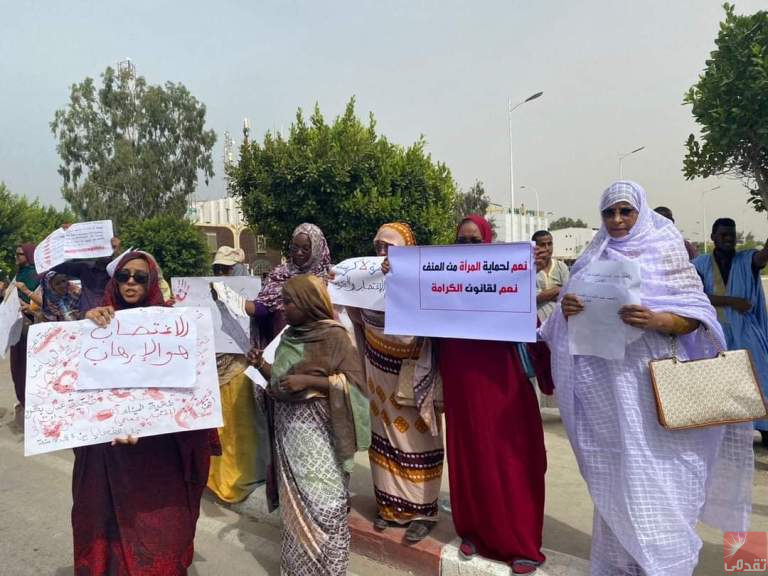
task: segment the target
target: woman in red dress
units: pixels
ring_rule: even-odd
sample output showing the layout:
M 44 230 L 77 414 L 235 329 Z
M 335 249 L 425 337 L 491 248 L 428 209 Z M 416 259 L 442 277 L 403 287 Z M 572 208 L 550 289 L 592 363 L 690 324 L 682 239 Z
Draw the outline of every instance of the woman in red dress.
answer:
M 196 430 L 140 438 L 130 437 L 116 438 L 112 443 L 75 448 L 72 521 L 74 541 L 75 571 L 76 576 L 185 576 L 193 558 L 193 545 L 201 498 L 208 476 L 211 451 L 217 444 L 216 430 Z M 91 309 L 85 316 L 100 325 L 108 325 L 117 310 L 143 306 L 165 306 L 159 286 L 157 269 L 152 258 L 141 252 L 131 252 L 122 257 L 115 274 L 106 287 L 103 307 Z
M 455 339 L 439 339 L 439 367 L 443 382 L 452 515 L 457 534 L 462 538 L 460 553 L 466 559 L 476 554 L 509 563 L 516 574 L 531 574 L 546 558 L 541 552 L 544 509 L 546 458 L 542 423 L 536 394 L 527 373 L 535 367 L 543 393 L 552 394 L 548 363 L 548 351 L 544 344 L 524 345 L 508 342 Z M 490 243 L 492 239 L 491 225 L 480 216 L 472 215 L 463 220 L 457 232 L 456 243 Z M 521 360 L 521 351 L 528 356 Z

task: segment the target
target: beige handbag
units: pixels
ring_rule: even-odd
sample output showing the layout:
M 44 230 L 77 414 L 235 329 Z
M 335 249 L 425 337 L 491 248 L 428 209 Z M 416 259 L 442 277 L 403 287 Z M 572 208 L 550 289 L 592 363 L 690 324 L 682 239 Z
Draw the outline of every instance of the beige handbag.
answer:
M 744 422 L 768 417 L 768 407 L 763 397 L 749 351 L 745 350 L 722 351 L 713 358 L 689 361 L 682 361 L 677 358 L 677 338 L 673 338 L 671 358 L 651 361 L 649 367 L 656 401 L 659 422 L 667 430 L 680 430 Z

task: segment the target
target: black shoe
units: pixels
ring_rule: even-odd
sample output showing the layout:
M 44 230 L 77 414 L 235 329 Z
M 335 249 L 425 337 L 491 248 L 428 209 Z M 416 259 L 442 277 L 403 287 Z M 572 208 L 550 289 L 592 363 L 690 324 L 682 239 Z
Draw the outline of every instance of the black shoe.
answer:
M 387 529 L 390 525 L 389 521 L 377 515 L 373 522 L 374 529 L 381 532 Z
M 762 443 L 764 447 L 768 448 L 768 431 L 760 430 L 761 437 L 762 439 Z
M 405 533 L 405 540 L 410 543 L 414 544 L 420 542 L 430 533 L 436 523 L 419 520 L 413 520 L 410 524 Z

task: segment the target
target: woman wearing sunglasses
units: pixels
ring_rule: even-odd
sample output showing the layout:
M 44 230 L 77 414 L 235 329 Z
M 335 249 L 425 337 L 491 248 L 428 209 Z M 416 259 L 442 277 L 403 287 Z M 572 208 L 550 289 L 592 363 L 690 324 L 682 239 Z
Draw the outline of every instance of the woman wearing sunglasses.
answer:
M 535 571 L 545 558 L 541 551 L 544 510 L 546 457 L 542 424 L 537 398 L 528 374 L 535 367 L 541 375 L 538 379 L 544 393 L 551 394 L 552 388 L 546 364 L 548 358 L 543 344 L 528 346 L 507 342 L 442 338 L 436 340 L 438 363 L 442 379 L 446 424 L 446 444 L 449 466 L 451 506 L 455 529 L 461 539 L 460 556 L 467 560 L 476 554 L 509 563 L 514 574 L 527 574 Z M 480 216 L 470 215 L 460 223 L 456 235 L 456 244 L 489 244 L 492 240 L 491 224 Z
M 197 430 L 140 438 L 131 436 L 115 438 L 112 443 L 75 448 L 72 519 L 74 542 L 75 574 L 102 575 L 110 574 L 185 575 L 193 559 L 193 544 L 201 497 L 208 477 L 209 463 L 214 438 L 209 430 Z M 116 311 L 145 306 L 164 306 L 154 259 L 142 252 L 129 252 L 120 259 L 113 277 L 105 287 L 104 306 L 89 310 L 85 317 L 102 326 L 109 324 Z
M 541 330 L 550 344 L 561 417 L 595 506 L 591 558 L 592 574 L 641 574 L 649 576 L 690 576 L 696 567 L 702 542 L 695 529 L 699 520 L 726 531 L 745 531 L 749 524 L 753 464 L 751 423 L 670 432 L 659 425 L 648 362 L 672 355 L 671 335 L 679 337 L 681 360 L 710 357 L 724 347 L 724 334 L 685 248 L 681 234 L 670 220 L 650 210 L 644 189 L 631 181 L 618 181 L 604 191 L 599 205 L 603 225 L 572 269 L 571 280 L 564 290 L 560 313 L 552 314 Z M 623 306 L 618 313 L 621 322 L 636 329 L 618 333 L 624 341 L 624 359 L 605 359 L 593 355 L 571 355 L 568 339 L 568 322 L 589 306 L 569 291 L 575 280 L 583 279 L 594 262 L 637 262 L 640 272 L 640 305 Z

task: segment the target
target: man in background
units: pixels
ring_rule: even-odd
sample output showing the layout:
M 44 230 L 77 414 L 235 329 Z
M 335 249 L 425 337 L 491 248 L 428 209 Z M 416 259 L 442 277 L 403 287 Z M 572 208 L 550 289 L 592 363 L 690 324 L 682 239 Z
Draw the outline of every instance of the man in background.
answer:
M 725 333 L 728 349 L 745 349 L 749 350 L 764 395 L 768 395 L 768 313 L 760 273 L 768 262 L 768 241 L 761 250 L 736 250 L 736 222 L 729 218 L 720 218 L 713 223 L 711 238 L 715 246 L 712 255 L 700 255 L 693 262 L 704 284 L 704 289 L 717 312 L 718 319 Z M 760 430 L 764 446 L 768 446 L 768 420 L 755 420 L 755 428 Z
M 675 223 L 672 211 L 668 208 L 664 206 L 658 206 L 654 211 Z M 698 253 L 696 249 L 688 240 L 684 239 L 684 242 L 687 253 L 688 251 L 689 260 L 692 260 L 697 257 Z
M 536 243 L 536 259 L 537 273 L 536 280 L 537 302 L 537 313 L 539 321 L 543 323 L 556 309 L 560 291 L 566 284 L 569 278 L 569 270 L 566 264 L 553 257 L 553 238 L 550 232 L 545 230 L 535 232 L 531 240 Z

